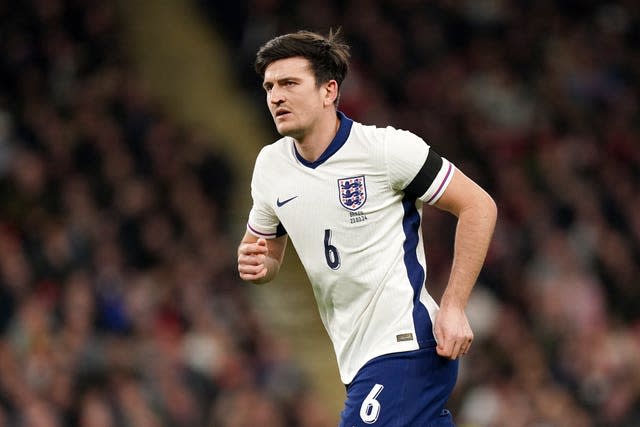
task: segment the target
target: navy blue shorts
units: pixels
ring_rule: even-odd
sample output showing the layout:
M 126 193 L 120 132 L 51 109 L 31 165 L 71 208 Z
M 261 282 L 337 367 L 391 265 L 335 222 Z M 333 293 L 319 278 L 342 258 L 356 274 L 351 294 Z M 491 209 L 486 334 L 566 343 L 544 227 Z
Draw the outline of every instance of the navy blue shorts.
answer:
M 458 362 L 441 357 L 433 347 L 409 352 L 388 354 L 373 359 L 360 369 L 353 381 L 347 387 L 347 398 L 341 416 L 340 427 L 449 427 L 454 426 L 450 412 L 444 408 L 457 381 Z

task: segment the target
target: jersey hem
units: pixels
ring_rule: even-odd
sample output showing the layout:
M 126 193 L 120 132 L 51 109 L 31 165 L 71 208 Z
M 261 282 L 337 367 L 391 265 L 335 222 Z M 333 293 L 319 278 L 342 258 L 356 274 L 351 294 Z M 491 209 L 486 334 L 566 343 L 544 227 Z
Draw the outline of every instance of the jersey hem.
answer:
M 423 345 L 410 346 L 410 348 L 394 349 L 388 350 L 381 353 L 374 353 L 367 358 L 367 359 L 351 376 L 343 377 L 341 374 L 341 380 L 344 385 L 348 387 L 349 385 L 363 368 L 370 363 L 380 358 L 391 355 L 396 354 L 409 352 L 426 349 L 432 349 L 437 347 L 437 343 L 434 339 L 430 339 L 425 341 Z

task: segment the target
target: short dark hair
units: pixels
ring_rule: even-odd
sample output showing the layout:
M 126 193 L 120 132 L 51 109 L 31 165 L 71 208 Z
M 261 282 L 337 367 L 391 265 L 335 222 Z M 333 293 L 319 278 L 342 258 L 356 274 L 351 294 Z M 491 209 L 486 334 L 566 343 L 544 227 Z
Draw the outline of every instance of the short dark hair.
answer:
M 309 60 L 313 72 L 315 76 L 317 85 L 333 80 L 337 81 L 339 88 L 347 75 L 349 64 L 349 46 L 344 42 L 339 29 L 334 32 L 332 29 L 327 37 L 308 31 L 300 31 L 279 36 L 274 38 L 267 42 L 258 50 L 254 64 L 256 72 L 263 79 L 266 68 L 272 63 L 278 60 L 294 57 L 302 57 Z

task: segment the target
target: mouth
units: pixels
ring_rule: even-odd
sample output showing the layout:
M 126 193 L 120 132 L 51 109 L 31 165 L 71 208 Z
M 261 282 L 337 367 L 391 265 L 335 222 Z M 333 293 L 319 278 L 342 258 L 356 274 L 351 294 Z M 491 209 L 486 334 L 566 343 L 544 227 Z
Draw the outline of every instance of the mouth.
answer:
M 277 109 L 275 112 L 274 117 L 277 119 L 281 118 L 290 114 L 290 111 L 289 111 L 285 109 Z

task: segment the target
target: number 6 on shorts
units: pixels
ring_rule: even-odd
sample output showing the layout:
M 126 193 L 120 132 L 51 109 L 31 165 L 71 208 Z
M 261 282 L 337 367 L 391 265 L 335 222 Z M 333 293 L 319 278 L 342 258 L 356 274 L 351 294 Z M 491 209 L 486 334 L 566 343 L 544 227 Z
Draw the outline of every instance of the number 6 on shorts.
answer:
M 376 422 L 379 416 L 380 411 L 381 407 L 380 402 L 376 400 L 377 397 L 380 393 L 383 390 L 384 386 L 380 384 L 375 384 L 363 402 L 360 409 L 360 416 L 363 421 L 367 424 L 372 424 Z

